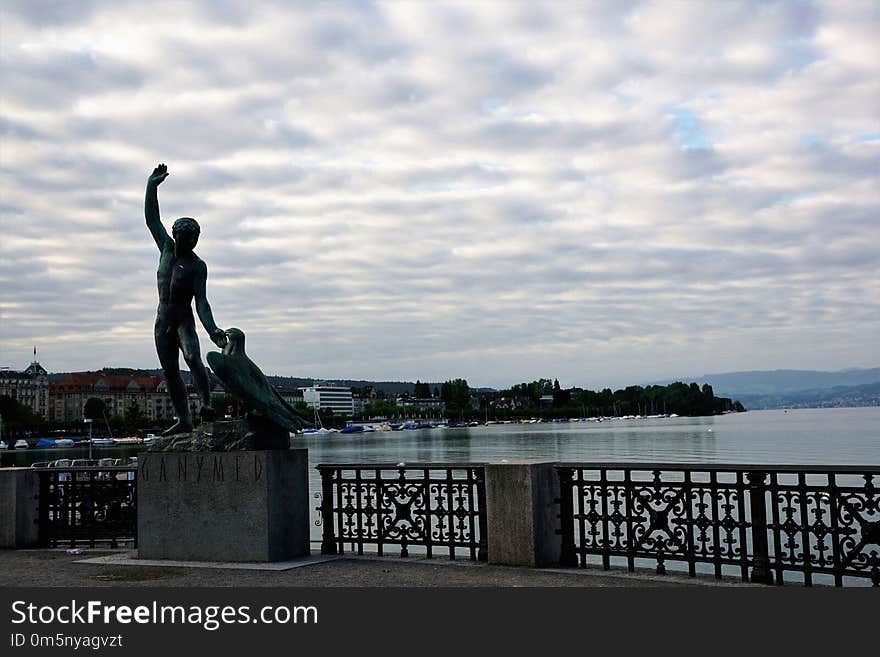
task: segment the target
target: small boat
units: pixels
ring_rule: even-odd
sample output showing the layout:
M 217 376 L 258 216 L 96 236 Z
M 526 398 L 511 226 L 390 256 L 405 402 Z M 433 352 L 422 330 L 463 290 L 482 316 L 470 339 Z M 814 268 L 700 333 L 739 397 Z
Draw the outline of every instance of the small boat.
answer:
M 27 441 L 23 439 L 19 439 L 15 442 L 14 447 L 16 449 L 25 449 L 29 448 L 29 445 Z
M 75 441 L 71 439 L 67 438 L 61 438 L 63 439 L 58 439 L 54 441 L 54 447 L 72 447 L 75 445 Z
M 353 433 L 363 432 L 365 428 L 361 425 L 349 425 L 340 430 L 340 433 L 346 434 Z
M 331 433 L 331 430 L 323 427 L 318 413 L 317 408 L 314 408 L 314 420 L 315 428 L 306 428 L 302 430 L 303 435 L 326 435 Z
M 91 440 L 91 444 L 94 446 L 111 446 L 115 444 L 114 439 L 110 438 L 96 438 Z
M 0 440 L 0 450 L 6 450 L 10 447 L 4 441 Z

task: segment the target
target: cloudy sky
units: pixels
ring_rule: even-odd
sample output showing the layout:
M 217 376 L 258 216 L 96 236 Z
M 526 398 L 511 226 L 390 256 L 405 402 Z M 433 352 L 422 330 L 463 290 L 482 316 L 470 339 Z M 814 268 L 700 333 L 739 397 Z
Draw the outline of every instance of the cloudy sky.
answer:
M 164 221 L 194 215 L 203 227 L 197 252 L 209 265 L 208 295 L 219 326 L 245 330 L 250 355 L 267 373 L 328 378 L 439 380 L 461 376 L 474 385 L 502 386 L 539 377 L 558 377 L 562 385 L 613 386 L 718 371 L 785 368 L 828 369 L 880 365 L 880 13 L 876 2 L 448 3 L 280 3 L 44 2 L 6 0 L 0 18 L 1 239 L 0 244 L 0 365 L 23 368 L 35 343 L 50 372 L 115 366 L 158 367 L 152 339 L 157 251 L 143 222 L 143 185 L 156 162 L 167 162 L 171 174 L 158 191 Z M 203 353 L 214 347 L 201 332 Z

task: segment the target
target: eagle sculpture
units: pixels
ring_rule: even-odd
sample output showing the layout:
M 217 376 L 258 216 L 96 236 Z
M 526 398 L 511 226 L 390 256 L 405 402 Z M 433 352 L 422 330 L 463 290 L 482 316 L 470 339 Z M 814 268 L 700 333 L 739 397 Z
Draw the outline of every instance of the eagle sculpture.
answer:
M 209 352 L 206 357 L 210 367 L 222 382 L 228 391 L 243 401 L 251 408 L 273 424 L 292 432 L 312 426 L 310 422 L 300 416 L 279 394 L 271 385 L 261 370 L 245 353 L 245 334 L 239 328 L 230 328 L 225 331 L 227 342 L 222 352 Z

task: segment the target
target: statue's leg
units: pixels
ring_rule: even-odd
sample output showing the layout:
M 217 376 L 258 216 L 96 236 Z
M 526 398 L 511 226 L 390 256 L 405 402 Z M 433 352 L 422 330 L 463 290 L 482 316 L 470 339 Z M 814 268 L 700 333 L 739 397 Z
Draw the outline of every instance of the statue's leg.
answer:
M 178 335 L 184 359 L 193 378 L 193 381 L 202 403 L 201 417 L 206 420 L 214 419 L 213 410 L 211 404 L 210 385 L 208 375 L 200 354 L 200 348 L 194 320 L 191 316 L 181 322 L 178 328 Z
M 179 367 L 178 334 L 173 326 L 157 318 L 154 332 L 156 347 L 174 409 L 178 419 L 174 425 L 162 434 L 169 435 L 190 432 L 193 428 L 192 419 L 188 403 L 186 388 L 180 373 Z

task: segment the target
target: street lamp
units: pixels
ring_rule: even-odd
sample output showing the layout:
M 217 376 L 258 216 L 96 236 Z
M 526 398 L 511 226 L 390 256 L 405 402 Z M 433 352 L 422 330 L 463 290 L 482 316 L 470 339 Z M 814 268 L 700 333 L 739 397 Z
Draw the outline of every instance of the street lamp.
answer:
M 84 423 L 87 423 L 89 426 L 89 460 L 92 460 L 92 429 L 93 419 L 89 418 L 84 419 Z

